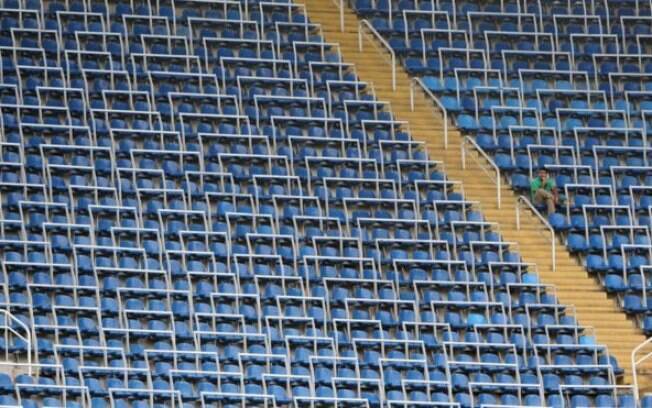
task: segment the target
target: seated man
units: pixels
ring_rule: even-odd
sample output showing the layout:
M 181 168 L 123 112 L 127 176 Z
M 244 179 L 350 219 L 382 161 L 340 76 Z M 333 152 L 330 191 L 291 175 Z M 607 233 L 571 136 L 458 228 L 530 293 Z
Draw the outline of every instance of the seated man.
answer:
M 554 181 L 549 175 L 546 169 L 543 168 L 538 171 L 538 176 L 532 180 L 530 185 L 531 191 L 531 198 L 536 206 L 539 206 L 545 204 L 547 208 L 547 214 L 549 215 L 555 213 L 555 207 L 558 201 L 558 192 Z

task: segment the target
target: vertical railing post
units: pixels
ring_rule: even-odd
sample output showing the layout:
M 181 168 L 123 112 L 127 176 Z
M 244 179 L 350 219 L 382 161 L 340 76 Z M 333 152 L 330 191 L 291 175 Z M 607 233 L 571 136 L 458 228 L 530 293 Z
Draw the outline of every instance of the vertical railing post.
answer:
M 465 170 L 466 168 L 466 148 L 465 144 L 466 142 L 464 138 L 461 143 L 461 161 L 462 169 Z
M 516 223 L 517 231 L 521 231 L 520 212 L 521 206 L 521 202 L 520 198 L 518 198 L 516 204 L 516 212 L 515 210 L 516 216 Z
M 392 68 L 392 90 L 396 91 L 396 77 L 397 75 L 396 70 L 397 72 L 396 65 L 396 58 L 395 53 L 392 52 L 391 54 Z
M 415 81 L 413 80 L 411 81 L 410 82 L 410 108 L 411 112 L 414 112 L 415 108 Z
M 496 177 L 497 183 L 496 181 L 497 191 L 497 208 L 500 209 L 501 207 L 501 179 L 500 172 L 497 168 L 496 171 Z

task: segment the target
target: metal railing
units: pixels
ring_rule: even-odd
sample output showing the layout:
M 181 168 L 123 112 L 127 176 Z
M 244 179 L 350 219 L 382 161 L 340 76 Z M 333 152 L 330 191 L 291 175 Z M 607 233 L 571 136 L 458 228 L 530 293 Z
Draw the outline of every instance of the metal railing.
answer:
M 638 383 L 637 366 L 648 360 L 652 357 L 652 351 L 647 352 L 646 354 L 637 359 L 636 357 L 639 352 L 644 348 L 652 343 L 652 337 L 647 339 L 632 350 L 631 355 L 632 382 L 633 386 L 634 396 L 637 401 L 639 401 L 639 390 Z
M 516 207 L 516 222 L 517 230 L 520 231 L 521 229 L 521 220 L 520 213 L 524 203 L 540 221 L 544 226 L 550 233 L 551 249 L 552 271 L 556 273 L 556 235 L 554 230 L 547 220 L 541 214 L 533 204 L 526 197 L 522 195 L 518 197 Z
M 383 45 L 390 54 L 391 58 L 392 84 L 392 90 L 396 90 L 396 55 L 394 51 L 390 45 L 380 34 L 372 25 L 368 20 L 361 20 L 359 24 L 358 31 L 358 41 L 359 51 L 362 52 L 363 50 L 363 34 L 365 34 L 372 44 L 377 48 L 379 48 L 374 41 L 374 37 Z M 366 33 L 364 33 L 364 25 L 371 32 L 372 36 L 370 36 Z
M 416 85 L 418 84 L 422 89 L 435 103 L 439 109 L 443 113 L 444 133 L 444 148 L 448 150 L 448 116 L 447 111 L 441 103 L 439 99 L 430 91 L 420 78 L 412 78 L 410 86 L 410 108 L 413 113 L 415 109 L 415 99 Z
M 23 341 L 25 345 L 27 356 L 27 364 L 30 376 L 32 373 L 32 351 L 31 332 L 27 325 L 19 319 L 13 316 L 14 315 L 5 309 L 0 309 L 0 313 L 2 316 L 2 320 L 0 320 L 0 329 L 4 329 L 4 339 L 7 349 L 4 356 L 5 362 L 10 362 L 9 353 L 9 348 L 12 343 L 10 340 L 10 334 Z M 26 335 L 21 335 L 17 330 L 17 328 L 23 329 Z
M 344 12 L 345 7 L 344 0 L 331 0 L 338 9 L 339 13 L 340 27 L 340 31 L 343 32 L 345 31 Z
M 488 169 L 480 160 L 475 160 L 476 164 L 493 180 L 496 185 L 496 192 L 497 208 L 501 209 L 501 177 L 500 170 L 494 162 L 477 144 L 471 137 L 467 136 L 462 139 L 461 147 L 462 165 L 462 169 L 466 169 L 467 144 L 472 145 L 475 149 L 487 162 L 492 169 Z

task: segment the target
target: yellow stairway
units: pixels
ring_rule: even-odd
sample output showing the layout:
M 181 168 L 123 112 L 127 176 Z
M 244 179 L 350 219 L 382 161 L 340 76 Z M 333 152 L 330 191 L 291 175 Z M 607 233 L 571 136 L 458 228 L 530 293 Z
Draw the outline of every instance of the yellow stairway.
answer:
M 462 170 L 461 148 L 462 136 L 452 125 L 448 127 L 448 150 L 443 149 L 444 120 L 442 115 L 420 89 L 415 92 L 414 112 L 410 106 L 410 93 L 411 79 L 397 61 L 396 90 L 392 90 L 391 62 L 390 55 L 376 40 L 372 41 L 369 36 L 363 36 L 363 51 L 358 49 L 358 30 L 360 22 L 355 14 L 346 7 L 344 12 L 345 32 L 340 32 L 340 14 L 334 3 L 322 0 L 304 0 L 310 21 L 321 24 L 326 41 L 339 43 L 344 61 L 355 64 L 360 79 L 373 85 L 378 99 L 389 102 L 397 119 L 408 121 L 413 138 L 426 142 L 431 159 L 445 162 L 445 170 L 451 179 L 462 181 L 464 192 L 468 199 L 480 202 L 480 208 L 489 221 L 497 222 L 505 240 L 518 243 L 518 249 L 526 261 L 536 263 L 542 282 L 556 286 L 556 292 L 561 303 L 575 306 L 577 319 L 584 326 L 593 327 L 599 343 L 606 344 L 626 372 L 624 383 L 631 384 L 630 353 L 633 348 L 645 340 L 643 334 L 606 294 L 603 289 L 567 251 L 564 245 L 556 243 L 557 269 L 552 271 L 550 232 L 544 232 L 542 223 L 528 210 L 521 211 L 521 231 L 516 228 L 516 209 L 517 197 L 509 187 L 502 186 L 502 207 L 498 209 L 496 203 L 496 185 L 483 170 L 488 164 L 474 151 L 468 153 L 466 170 Z M 638 380 L 643 387 L 652 382 L 648 375 Z M 476 163 L 484 163 L 482 168 Z

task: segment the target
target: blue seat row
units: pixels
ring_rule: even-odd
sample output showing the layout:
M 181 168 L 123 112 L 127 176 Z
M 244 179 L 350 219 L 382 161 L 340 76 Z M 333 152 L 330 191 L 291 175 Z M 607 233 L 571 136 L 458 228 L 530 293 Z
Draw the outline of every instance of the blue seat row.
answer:
M 303 6 L 294 3 L 177 1 L 147 2 L 5 1 L 1 3 L 0 170 L 0 300 L 2 313 L 0 350 L 7 373 L 0 375 L 0 405 L 93 407 L 192 406 L 392 406 L 410 401 L 423 406 L 532 405 L 634 404 L 629 389 L 615 386 L 623 370 L 590 330 L 576 321 L 573 309 L 560 304 L 553 288 L 540 282 L 535 266 L 527 263 L 447 176 L 443 164 L 429 159 L 423 144 L 412 140 L 408 129 L 341 58 L 338 45 L 325 42 L 319 26 L 310 23 Z M 445 67 L 458 67 L 459 55 L 450 51 Z M 480 11 L 468 5 L 463 13 Z

